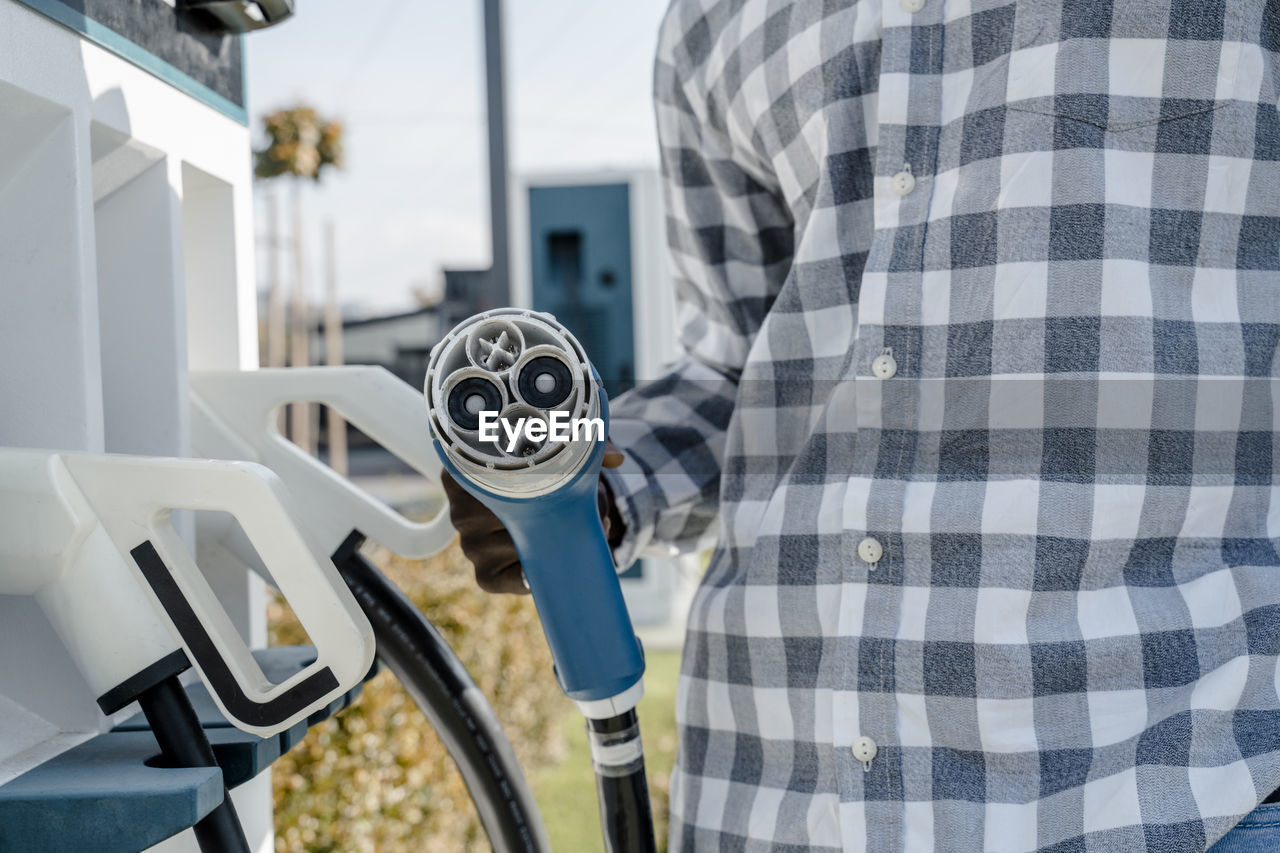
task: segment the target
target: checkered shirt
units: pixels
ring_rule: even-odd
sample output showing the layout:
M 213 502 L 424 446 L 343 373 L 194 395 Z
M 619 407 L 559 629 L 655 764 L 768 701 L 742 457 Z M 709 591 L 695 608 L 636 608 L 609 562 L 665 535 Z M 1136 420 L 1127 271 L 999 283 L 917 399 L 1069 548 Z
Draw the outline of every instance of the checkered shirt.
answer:
M 612 434 L 629 458 L 610 478 L 628 526 L 621 564 L 653 548 L 716 549 L 691 611 L 678 697 L 679 761 L 672 783 L 672 851 L 1203 851 L 1280 784 L 1280 500 L 1275 473 L 1280 274 L 1280 1 L 1261 0 L 676 0 L 663 22 L 654 86 L 685 355 L 664 378 L 615 401 Z

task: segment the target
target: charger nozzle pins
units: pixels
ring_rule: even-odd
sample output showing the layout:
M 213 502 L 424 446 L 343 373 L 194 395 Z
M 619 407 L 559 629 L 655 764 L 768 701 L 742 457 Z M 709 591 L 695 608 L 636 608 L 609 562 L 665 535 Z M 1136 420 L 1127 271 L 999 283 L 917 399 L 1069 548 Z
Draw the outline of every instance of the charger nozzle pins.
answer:
M 432 429 L 446 455 L 458 470 L 485 489 L 513 496 L 533 496 L 545 493 L 572 476 L 591 455 L 595 441 L 559 441 L 526 437 L 495 441 L 484 429 L 496 419 L 505 430 L 524 419 L 534 418 L 548 423 L 555 419 L 599 419 L 602 392 L 579 342 L 552 315 L 517 309 L 502 309 L 479 314 L 458 324 L 432 352 L 426 380 L 426 392 Z

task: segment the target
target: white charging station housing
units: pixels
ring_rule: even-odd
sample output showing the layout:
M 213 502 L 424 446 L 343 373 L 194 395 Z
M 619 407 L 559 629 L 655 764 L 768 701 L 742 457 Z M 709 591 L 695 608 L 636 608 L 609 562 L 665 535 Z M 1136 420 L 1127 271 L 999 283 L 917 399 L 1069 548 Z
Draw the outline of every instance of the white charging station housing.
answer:
M 161 63 L 140 63 L 144 50 L 73 14 L 75 4 L 41 0 L 0 1 L 0 324 L 0 447 L 184 457 L 191 455 L 188 370 L 252 370 L 258 365 L 250 130 L 245 109 L 184 75 L 168 74 Z M 23 596 L 0 596 L 0 649 L 21 651 L 0 656 L 0 784 L 110 728 L 119 720 L 102 716 L 93 693 L 39 607 Z M 210 588 L 241 638 L 252 648 L 266 646 L 266 594 L 263 580 L 237 566 L 212 566 L 201 561 Z M 273 837 L 270 776 L 265 772 L 232 792 L 252 847 L 262 850 Z M 176 513 L 174 529 L 187 547 L 200 550 L 199 515 Z M 189 832 L 161 844 L 166 851 L 195 849 Z M 172 4 L 119 4 L 138 9 L 170 9 Z

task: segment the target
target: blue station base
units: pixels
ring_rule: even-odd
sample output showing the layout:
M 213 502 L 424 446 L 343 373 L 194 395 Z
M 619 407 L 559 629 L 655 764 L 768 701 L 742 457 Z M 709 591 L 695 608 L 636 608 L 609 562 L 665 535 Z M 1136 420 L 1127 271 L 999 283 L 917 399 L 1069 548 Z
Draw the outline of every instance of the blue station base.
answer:
M 262 738 L 235 729 L 220 713 L 202 683 L 186 688 L 221 768 L 165 768 L 155 740 L 141 711 L 112 730 L 74 747 L 0 787 L 0 849 L 9 853 L 41 853 L 52 850 L 90 850 L 100 853 L 133 853 L 155 844 L 195 824 L 222 801 L 223 779 L 231 789 L 253 778 L 300 741 L 311 727 L 350 705 L 359 695 L 361 684 L 300 724 L 272 737 Z M 316 659 L 314 648 L 296 645 L 255 651 L 253 655 L 269 680 L 278 684 Z

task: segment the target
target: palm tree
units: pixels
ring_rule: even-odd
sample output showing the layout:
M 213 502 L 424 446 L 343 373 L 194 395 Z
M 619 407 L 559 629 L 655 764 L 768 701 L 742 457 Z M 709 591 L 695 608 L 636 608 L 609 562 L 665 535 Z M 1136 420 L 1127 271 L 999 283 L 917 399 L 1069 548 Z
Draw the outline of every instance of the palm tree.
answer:
M 293 188 L 294 285 L 292 295 L 291 365 L 300 366 L 308 364 L 308 322 L 304 267 L 301 190 L 304 177 L 318 183 L 327 170 L 343 168 L 343 125 L 341 121 L 322 119 L 314 108 L 304 104 L 271 112 L 263 118 L 263 129 L 267 138 L 267 146 L 254 152 L 254 176 L 263 181 L 290 178 Z M 268 337 L 269 363 L 276 367 L 284 362 L 285 311 L 282 282 L 277 278 L 272 282 L 269 300 Z M 307 404 L 293 404 L 291 408 L 291 438 L 307 451 L 315 452 L 311 425 L 311 407 Z M 277 235 L 273 234 L 271 251 L 278 251 Z
M 343 125 L 341 121 L 321 119 L 315 109 L 304 105 L 294 107 L 278 110 L 264 117 L 263 123 L 269 144 L 263 149 L 255 152 L 255 176 L 263 180 L 286 176 L 320 180 L 326 167 L 343 168 Z

